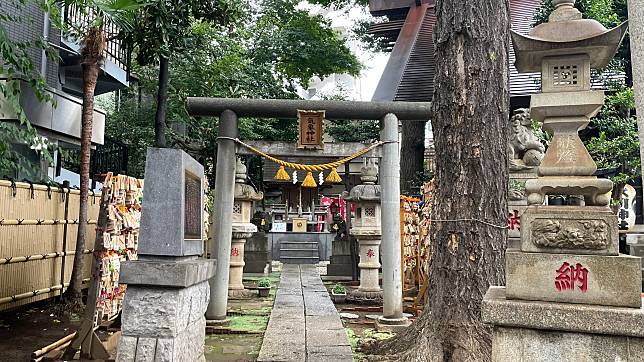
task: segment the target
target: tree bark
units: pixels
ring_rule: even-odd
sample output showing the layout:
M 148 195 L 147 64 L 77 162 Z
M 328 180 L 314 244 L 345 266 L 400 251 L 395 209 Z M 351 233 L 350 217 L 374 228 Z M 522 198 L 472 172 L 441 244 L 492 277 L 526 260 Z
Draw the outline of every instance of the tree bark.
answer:
M 424 168 L 425 134 L 425 126 L 426 122 L 402 122 L 402 129 L 401 166 L 401 193 L 406 194 L 417 193 L 422 182 L 419 177 Z
M 169 75 L 168 73 L 169 63 L 169 59 L 161 54 L 160 57 L 160 61 L 158 81 L 157 106 L 155 117 L 155 146 L 161 148 L 166 148 L 166 139 L 165 135 L 166 125 L 165 121 L 167 105 L 167 91 Z
M 396 355 L 395 360 L 412 361 L 489 361 L 491 357 L 491 328 L 482 323 L 480 317 L 481 301 L 489 285 L 504 285 L 504 254 L 507 244 L 507 194 L 508 177 L 506 144 L 509 114 L 509 83 L 508 54 L 510 21 L 508 0 L 495 1 L 485 0 L 456 1 L 436 0 L 437 23 L 434 30 L 437 70 L 434 82 L 435 90 L 433 97 L 433 125 L 437 168 L 435 177 L 436 187 L 432 212 L 430 278 L 428 300 L 423 313 L 410 328 L 380 347 L 380 351 Z
M 90 174 L 90 159 L 94 104 L 94 93 L 100 69 L 99 63 L 82 64 L 83 76 L 83 97 L 81 127 L 80 177 L 80 197 L 79 206 L 78 229 L 74 260 L 70 284 L 65 294 L 65 298 L 69 303 L 82 305 L 82 282 L 85 244 L 88 215 L 88 194 Z
M 90 174 L 90 159 L 94 104 L 94 94 L 100 70 L 100 66 L 104 58 L 104 52 L 106 45 L 106 39 L 102 27 L 91 27 L 87 32 L 82 42 L 83 46 L 81 50 L 81 60 L 83 76 L 83 99 L 81 121 L 81 128 L 80 177 L 80 193 L 79 206 L 78 229 L 74 260 L 70 284 L 64 296 L 68 303 L 74 307 L 82 307 L 82 282 L 85 244 L 88 215 L 88 193 Z

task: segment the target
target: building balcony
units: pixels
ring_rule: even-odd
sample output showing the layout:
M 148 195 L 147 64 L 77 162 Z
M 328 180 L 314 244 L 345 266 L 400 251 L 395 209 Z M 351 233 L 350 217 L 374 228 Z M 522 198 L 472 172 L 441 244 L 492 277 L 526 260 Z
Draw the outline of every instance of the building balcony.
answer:
M 95 92 L 98 95 L 122 89 L 128 87 L 130 62 L 130 52 L 124 45 L 120 39 L 116 39 L 119 29 L 111 20 L 107 19 L 105 25 L 105 31 L 108 35 L 108 39 L 105 54 L 105 59 L 101 67 L 102 71 L 99 75 Z M 78 40 L 61 33 L 60 48 L 61 63 L 60 68 L 60 77 L 63 91 L 79 96 L 82 96 L 82 72 L 80 51 L 81 45 Z M 76 5 L 69 5 L 64 8 L 63 14 L 65 23 L 75 27 L 86 28 L 96 17 L 91 9 L 87 12 L 81 11 Z
M 60 91 L 50 88 L 46 91 L 54 97 L 56 107 L 48 102 L 41 102 L 27 83 L 23 81 L 21 87 L 20 103 L 27 117 L 35 128 L 42 134 L 52 140 L 62 141 L 73 144 L 79 144 L 81 133 L 82 100 Z M 104 144 L 105 112 L 95 107 L 92 131 L 92 143 L 100 145 Z M 17 121 L 17 116 L 5 99 L 0 94 L 0 121 Z M 4 83 L 6 80 L 0 79 Z

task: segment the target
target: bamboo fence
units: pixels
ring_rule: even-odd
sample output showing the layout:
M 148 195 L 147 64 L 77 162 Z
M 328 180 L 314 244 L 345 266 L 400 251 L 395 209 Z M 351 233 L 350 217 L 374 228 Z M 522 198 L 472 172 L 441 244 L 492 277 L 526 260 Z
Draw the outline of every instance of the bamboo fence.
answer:
M 0 311 L 12 309 L 19 306 L 60 295 L 68 283 L 71 275 L 78 225 L 79 191 L 74 189 L 0 180 Z M 100 193 L 94 194 L 90 190 L 89 203 L 89 219 L 86 238 L 87 246 L 92 247 L 95 236 L 95 227 L 100 201 Z M 88 278 L 91 265 L 91 250 L 86 250 L 84 278 Z

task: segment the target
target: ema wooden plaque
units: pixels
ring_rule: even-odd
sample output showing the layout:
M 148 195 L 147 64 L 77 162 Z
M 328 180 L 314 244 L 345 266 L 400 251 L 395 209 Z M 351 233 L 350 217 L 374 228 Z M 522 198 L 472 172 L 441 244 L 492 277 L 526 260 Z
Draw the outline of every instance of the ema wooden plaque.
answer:
M 298 148 L 311 149 L 323 149 L 323 124 L 325 115 L 325 111 L 308 111 L 298 110 L 299 129 Z

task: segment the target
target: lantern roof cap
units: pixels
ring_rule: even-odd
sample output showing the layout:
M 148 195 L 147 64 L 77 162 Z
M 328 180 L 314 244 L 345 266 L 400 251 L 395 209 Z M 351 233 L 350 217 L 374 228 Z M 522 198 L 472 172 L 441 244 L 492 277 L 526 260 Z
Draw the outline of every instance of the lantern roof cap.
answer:
M 587 54 L 590 58 L 591 68 L 603 68 L 610 62 L 621 43 L 628 28 L 627 22 L 609 30 L 596 20 L 590 19 L 582 19 L 582 15 L 574 6 L 575 1 L 569 0 L 554 0 L 556 8 L 551 15 L 548 22 L 540 24 L 534 28 L 526 35 L 511 30 L 512 41 L 516 57 L 515 65 L 520 73 L 541 71 L 541 67 L 544 57 L 572 55 Z
M 353 187 L 347 194 L 346 190 L 343 195 L 344 199 L 350 201 L 358 202 L 367 201 L 379 202 L 381 199 L 381 186 L 374 184 L 362 184 Z
M 378 172 L 378 166 L 370 159 L 361 169 L 361 178 L 362 184 L 353 187 L 348 194 L 345 191 L 345 199 L 352 201 L 380 201 L 381 197 L 381 186 L 376 184 Z

